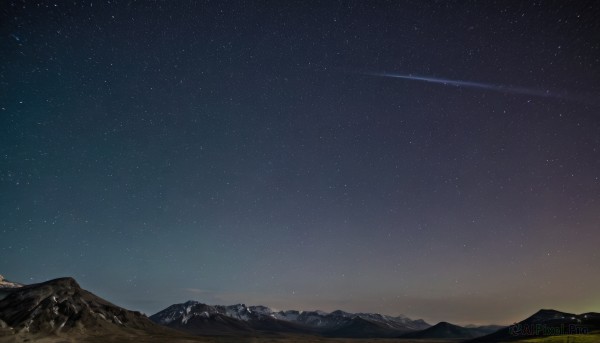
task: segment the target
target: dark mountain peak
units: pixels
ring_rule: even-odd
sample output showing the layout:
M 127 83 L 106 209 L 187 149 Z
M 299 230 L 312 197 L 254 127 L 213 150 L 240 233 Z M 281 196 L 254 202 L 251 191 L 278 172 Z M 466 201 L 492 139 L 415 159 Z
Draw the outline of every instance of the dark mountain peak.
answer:
M 553 320 L 561 320 L 566 318 L 575 317 L 576 315 L 574 314 L 562 312 L 556 310 L 550 309 L 541 309 L 531 316 L 524 320 L 524 322 L 543 322 Z
M 463 327 L 443 321 L 442 321 L 424 330 L 403 335 L 402 337 L 407 338 L 430 339 L 460 339 L 471 338 L 483 335 L 483 334 L 476 331 L 476 329 L 471 329 Z
M 433 327 L 453 327 L 458 326 L 453 324 L 452 324 L 448 322 L 443 321 L 441 322 L 440 322 L 434 325 Z
M 550 315 L 563 314 L 564 312 L 559 311 L 552 309 L 540 309 L 533 315 Z
M 336 310 L 330 313 L 330 314 L 335 316 L 350 317 L 353 315 L 349 313 L 341 310 Z
M 38 333 L 43 334 L 71 332 L 81 334 L 88 332 L 97 332 L 107 330 L 117 332 L 124 329 L 153 329 L 156 325 L 139 312 L 129 311 L 113 304 L 81 288 L 73 278 L 67 277 L 17 288 L 0 301 L 0 319 L 17 332 Z
M 589 313 L 580 315 L 558 311 L 551 309 L 541 309 L 526 319 L 508 327 L 500 329 L 495 332 L 468 342 L 501 342 L 514 340 L 515 336 L 513 331 L 530 328 L 534 325 L 546 325 L 554 327 L 568 326 L 574 324 L 584 327 L 591 332 L 593 331 L 600 330 L 600 314 Z
M 73 289 L 81 289 L 80 285 L 77 282 L 74 278 L 70 277 L 61 277 L 63 278 L 59 278 L 53 279 L 36 285 L 48 285 L 58 287 Z

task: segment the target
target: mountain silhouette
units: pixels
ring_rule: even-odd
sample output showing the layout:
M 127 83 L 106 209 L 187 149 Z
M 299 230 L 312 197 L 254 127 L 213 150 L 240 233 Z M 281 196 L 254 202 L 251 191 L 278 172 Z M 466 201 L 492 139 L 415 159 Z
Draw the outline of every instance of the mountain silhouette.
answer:
M 550 309 L 542 309 L 524 320 L 490 334 L 471 340 L 472 343 L 497 342 L 516 341 L 529 338 L 537 338 L 546 336 L 590 334 L 600 330 L 600 313 L 589 312 L 577 315 Z
M 456 325 L 446 322 L 441 322 L 427 329 L 402 335 L 401 338 L 431 339 L 465 339 L 479 337 L 492 333 L 498 329 L 496 326 L 470 327 L 469 328 Z
M 351 338 L 363 338 L 396 337 L 404 333 L 426 328 L 431 326 L 422 320 L 412 320 L 404 316 L 398 316 L 394 317 L 371 313 L 351 313 L 339 310 L 329 313 L 321 311 L 275 311 L 265 306 L 248 306 L 241 304 L 226 306 L 218 305 L 212 306 L 193 301 L 180 304 L 175 304 L 149 317 L 155 322 L 172 328 L 195 334 L 237 334 L 253 332 L 263 333 L 268 332 L 277 333 L 312 334 L 330 337 Z
M 42 337 L 55 336 L 84 341 L 86 337 L 98 336 L 107 337 L 124 337 L 153 335 L 178 337 L 180 333 L 158 325 L 139 312 L 126 310 L 111 303 L 81 288 L 79 284 L 72 278 L 66 277 L 16 288 L 0 302 L 0 326 L 3 334 L 18 337 Z

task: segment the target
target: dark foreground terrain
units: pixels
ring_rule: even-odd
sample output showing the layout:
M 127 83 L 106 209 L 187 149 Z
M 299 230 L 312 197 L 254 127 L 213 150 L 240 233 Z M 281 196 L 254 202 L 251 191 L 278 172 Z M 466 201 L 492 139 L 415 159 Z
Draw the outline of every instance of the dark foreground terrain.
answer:
M 116 335 L 79 336 L 65 335 L 67 336 L 22 335 L 0 337 L 0 342 L 5 343 L 22 343 L 29 342 L 52 343 L 73 343 L 80 342 L 91 343 L 114 342 L 132 343 L 136 342 L 145 343 L 161 343 L 165 342 L 184 343 L 204 342 L 209 343 L 303 343 L 339 343 L 343 342 L 364 343 L 390 343 L 394 342 L 405 343 L 438 343 L 461 342 L 458 340 L 426 340 L 404 339 L 359 339 L 337 338 L 328 338 L 312 336 L 299 336 L 289 335 L 273 337 L 265 336 L 250 337 L 244 336 L 221 336 L 217 337 L 195 336 L 169 335 L 137 335 L 133 334 L 128 336 Z
M 422 340 L 418 339 L 379 339 L 375 338 L 365 339 L 329 338 L 310 336 L 296 336 L 292 335 L 272 337 L 268 336 L 259 336 L 255 337 L 237 336 L 204 337 L 194 336 L 168 335 L 139 335 L 133 334 L 124 336 L 120 335 L 76 336 L 66 335 L 68 336 L 21 335 L 0 337 L 0 342 L 13 343 L 37 342 L 44 343 L 75 343 L 80 342 L 91 343 L 114 342 L 132 343 L 136 342 L 145 343 L 161 343 L 165 342 L 184 343 L 204 342 L 209 343 L 302 343 L 339 343 L 343 342 L 362 343 L 449 343 L 462 342 L 462 340 L 442 339 L 435 340 L 427 339 Z M 600 333 L 595 334 L 571 336 L 561 336 L 538 338 L 531 338 L 519 340 L 503 341 L 501 342 L 522 343 L 600 343 Z

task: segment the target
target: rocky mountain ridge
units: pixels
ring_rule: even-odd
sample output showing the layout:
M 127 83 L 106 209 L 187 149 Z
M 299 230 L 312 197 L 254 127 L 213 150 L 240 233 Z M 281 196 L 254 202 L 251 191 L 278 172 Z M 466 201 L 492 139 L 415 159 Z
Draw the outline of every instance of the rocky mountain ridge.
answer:
M 256 330 L 263 331 L 315 333 L 328 336 L 345 337 L 356 337 L 359 332 L 371 332 L 365 337 L 393 337 L 408 332 L 425 329 L 431 326 L 422 320 L 413 320 L 405 316 L 389 316 L 373 313 L 351 313 L 339 310 L 330 313 L 322 311 L 298 311 L 294 310 L 280 311 L 273 310 L 265 306 L 248 306 L 241 304 L 227 306 L 219 305 L 209 305 L 194 301 L 188 301 L 180 304 L 175 304 L 151 316 L 149 318 L 159 324 L 191 332 L 199 332 L 201 328 L 207 327 L 209 322 L 219 322 L 220 329 L 226 329 L 223 325 L 226 320 L 231 326 L 231 332 Z

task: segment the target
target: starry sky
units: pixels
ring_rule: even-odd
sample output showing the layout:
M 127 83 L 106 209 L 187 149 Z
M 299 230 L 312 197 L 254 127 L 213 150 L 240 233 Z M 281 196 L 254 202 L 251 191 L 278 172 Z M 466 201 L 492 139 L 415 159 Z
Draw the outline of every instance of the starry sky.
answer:
M 600 39 L 600 9 L 596 2 L 516 1 L 1 1 L 0 14 L 0 271 L 9 280 L 31 283 L 72 275 L 85 288 L 121 306 L 152 314 L 171 304 L 193 299 L 212 304 L 261 304 L 279 309 L 364 311 L 459 323 L 512 323 L 544 307 L 573 312 L 600 311 Z M 447 81 L 430 82 L 415 77 Z

